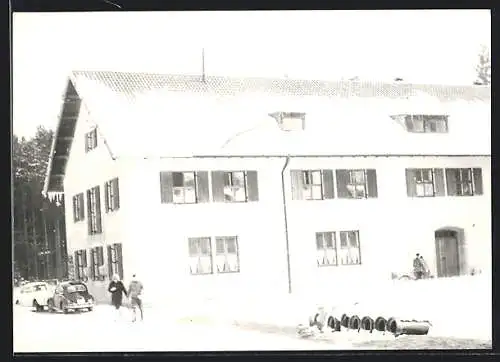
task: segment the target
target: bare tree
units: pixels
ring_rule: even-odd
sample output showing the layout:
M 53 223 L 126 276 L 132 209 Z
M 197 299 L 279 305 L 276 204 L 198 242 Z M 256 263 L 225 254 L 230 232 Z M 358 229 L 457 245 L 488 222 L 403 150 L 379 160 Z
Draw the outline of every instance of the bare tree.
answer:
M 491 63 L 490 52 L 488 47 L 482 44 L 479 56 L 479 61 L 476 67 L 477 75 L 477 79 L 473 84 L 480 85 L 489 85 L 491 82 Z

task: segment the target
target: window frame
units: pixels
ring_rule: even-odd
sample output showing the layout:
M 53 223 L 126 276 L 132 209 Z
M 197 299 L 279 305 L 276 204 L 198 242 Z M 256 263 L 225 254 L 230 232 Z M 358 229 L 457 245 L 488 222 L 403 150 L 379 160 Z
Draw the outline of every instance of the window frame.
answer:
M 215 246 L 214 251 L 214 261 L 216 272 L 217 274 L 221 274 L 240 273 L 240 261 L 238 236 L 213 236 Z M 232 255 L 236 257 L 236 268 L 233 270 L 220 270 L 218 262 L 217 257 L 222 255 L 227 259 L 228 255 Z M 228 247 L 227 240 L 229 239 L 234 239 L 235 247 L 235 251 L 236 252 L 232 253 L 228 251 Z M 217 247 L 217 243 L 220 239 L 224 240 L 224 251 L 220 254 Z M 225 262 L 224 266 L 227 264 Z
M 76 280 L 87 282 L 89 278 L 88 277 L 85 271 L 88 267 L 87 254 L 87 250 L 85 249 L 79 249 L 74 251 L 75 259 L 75 274 Z
M 232 170 L 230 171 L 220 171 L 224 173 L 224 182 L 223 186 L 224 192 L 224 203 L 245 203 L 249 201 L 248 190 L 247 177 L 248 179 L 247 171 L 241 170 Z M 243 184 L 239 188 L 239 190 L 242 186 L 244 193 L 244 200 L 238 199 L 234 199 L 234 198 L 230 200 L 226 199 L 226 188 L 230 188 L 234 196 L 234 187 L 235 189 L 233 178 L 234 180 L 234 174 L 239 174 L 237 173 L 241 173 L 243 177 Z M 226 176 L 230 180 L 231 185 L 226 185 Z
M 467 197 L 474 196 L 478 196 L 483 193 L 476 193 L 476 188 L 475 173 L 474 168 L 447 168 L 445 173 L 448 178 L 448 171 L 451 170 L 456 172 L 455 177 L 455 181 L 454 186 L 455 184 L 454 194 L 450 195 L 448 190 L 448 196 Z M 468 187 L 471 192 L 466 194 L 463 192 L 465 183 Z M 465 170 L 469 175 L 469 180 L 464 180 L 463 176 Z M 460 187 L 460 193 L 458 193 L 458 187 Z M 448 179 L 447 181 L 447 187 L 449 187 Z M 481 173 L 481 183 L 482 181 L 482 175 Z
M 100 189 L 99 184 L 87 190 L 88 215 L 88 229 L 89 235 L 96 235 L 102 233 L 102 219 L 100 203 Z
M 209 236 L 187 237 L 188 245 L 189 272 L 191 276 L 197 276 L 233 274 L 241 272 L 240 253 L 239 237 L 236 235 L 221 235 L 217 236 Z M 220 270 L 218 261 L 218 257 L 223 256 L 227 257 L 228 255 L 232 255 L 236 257 L 236 262 L 237 268 L 228 270 Z M 210 265 L 209 272 L 193 272 L 192 266 L 192 258 L 198 258 L 197 263 L 200 263 L 200 258 L 208 258 Z M 208 244 L 209 251 L 207 255 L 201 252 L 200 248 L 198 248 L 197 253 L 191 253 L 191 240 L 208 240 Z M 226 241 L 230 238 L 235 240 L 235 245 L 236 253 L 229 253 L 228 251 L 227 242 L 224 243 L 224 253 L 218 253 L 217 242 L 218 240 L 223 239 Z
M 419 169 L 414 169 L 416 173 L 414 182 L 415 182 L 416 197 L 424 198 L 427 197 L 435 197 L 436 195 L 435 184 L 435 180 L 434 169 L 432 168 L 417 168 Z M 425 171 L 430 172 L 431 178 L 430 176 L 430 180 L 424 180 L 423 172 Z M 432 186 L 432 194 L 430 195 L 426 193 L 426 189 L 425 186 L 429 184 Z M 419 185 L 423 185 L 423 189 L 424 191 L 423 195 L 419 195 L 418 188 Z M 420 175 L 421 180 L 419 182 L 417 175 Z
M 113 179 L 106 181 L 104 186 L 105 196 L 105 209 L 106 213 L 113 212 L 119 210 L 120 206 L 119 195 L 119 181 L 118 177 L 113 178 Z
M 100 272 L 100 268 L 104 266 L 105 266 L 104 259 L 104 250 L 103 246 L 96 246 L 90 249 L 89 248 L 91 255 L 91 259 L 92 263 L 91 267 L 92 271 L 91 275 L 93 280 L 96 281 L 100 281 L 105 280 L 105 274 Z
M 404 114 L 405 123 L 405 127 L 408 132 L 415 133 L 449 133 L 448 123 L 449 115 L 419 114 Z M 443 127 L 444 131 L 438 131 L 439 127 L 438 128 L 437 122 L 442 122 Z M 422 126 L 418 128 L 415 126 L 417 121 L 422 122 Z M 411 123 L 411 127 L 407 126 Z
M 338 262 L 337 243 L 336 231 L 326 231 L 322 232 L 315 232 L 316 240 L 316 259 L 318 267 L 335 267 L 339 266 Z M 318 258 L 321 251 L 323 255 L 322 261 L 328 260 L 327 255 L 329 250 L 334 250 L 335 259 L 333 263 L 320 263 Z M 325 237 L 327 234 L 331 235 L 332 245 L 330 248 L 327 244 L 327 241 Z M 320 249 L 318 246 L 318 236 L 321 235 L 322 244 Z
M 97 127 L 94 127 L 92 130 L 88 131 L 85 135 L 85 152 L 87 153 L 97 148 L 98 144 L 97 137 Z
M 123 257 L 122 253 L 118 254 L 118 248 L 122 249 L 123 247 L 121 243 L 107 244 L 108 269 L 108 276 L 110 280 L 114 274 L 120 275 L 120 278 L 123 279 Z
M 172 196 L 173 204 L 194 204 L 198 203 L 198 199 L 197 184 L 198 183 L 197 176 L 197 171 L 171 171 L 172 175 Z M 181 174 L 183 179 L 182 180 L 183 186 L 176 186 L 174 181 L 175 179 L 174 174 Z M 186 202 L 186 189 L 192 190 L 194 194 L 194 201 Z M 193 186 L 186 186 L 185 174 L 192 174 L 193 178 Z M 182 188 L 183 202 L 176 201 L 175 191 Z
M 340 266 L 347 266 L 362 265 L 362 255 L 360 241 L 359 230 L 340 230 L 342 231 L 338 231 L 339 235 L 339 245 L 338 250 L 342 251 L 343 250 L 348 249 L 348 254 L 350 254 L 351 249 L 356 249 L 358 254 L 359 258 L 358 262 L 339 263 Z M 351 234 L 352 233 L 357 236 L 356 237 L 356 243 L 357 245 L 353 247 L 350 242 L 350 238 L 347 236 Z M 342 245 L 342 237 L 343 235 L 347 235 L 345 240 L 347 241 L 347 245 L 345 246 Z
M 73 219 L 75 223 L 80 222 L 85 220 L 85 205 L 84 198 L 85 200 L 84 193 L 82 192 L 73 196 Z
M 214 263 L 212 243 L 210 236 L 200 236 L 198 237 L 188 237 L 188 251 L 189 267 L 190 275 L 195 276 L 210 275 L 214 275 Z M 197 266 L 201 262 L 201 258 L 207 258 L 210 263 L 210 266 L 207 272 L 199 272 L 198 270 L 194 271 L 191 267 L 191 258 L 197 258 Z M 192 253 L 192 246 L 191 242 L 195 240 L 199 242 L 203 240 L 208 240 L 208 249 L 209 247 L 208 255 L 202 252 L 203 248 L 200 243 L 197 248 L 195 253 Z

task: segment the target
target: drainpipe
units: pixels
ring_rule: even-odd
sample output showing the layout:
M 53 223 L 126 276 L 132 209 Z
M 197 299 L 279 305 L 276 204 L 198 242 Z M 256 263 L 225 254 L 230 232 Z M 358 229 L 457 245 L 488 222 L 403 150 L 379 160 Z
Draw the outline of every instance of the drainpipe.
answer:
M 281 172 L 282 189 L 283 205 L 284 224 L 285 228 L 286 251 L 287 261 L 287 265 L 288 287 L 288 291 L 291 295 L 292 292 L 291 269 L 289 246 L 288 222 L 287 217 L 286 193 L 285 188 L 285 181 L 284 172 L 288 165 L 290 160 L 290 156 L 286 156 L 286 160 Z

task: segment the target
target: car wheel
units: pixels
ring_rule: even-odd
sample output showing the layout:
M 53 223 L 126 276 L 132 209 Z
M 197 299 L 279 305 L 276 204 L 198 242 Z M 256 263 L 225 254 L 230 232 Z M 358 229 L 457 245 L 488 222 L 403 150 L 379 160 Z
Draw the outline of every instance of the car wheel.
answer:
M 66 314 L 68 313 L 68 309 L 64 308 L 64 306 L 62 302 L 60 304 L 60 309 L 64 312 L 62 313 Z
M 17 305 L 21 304 L 20 303 L 19 300 L 16 300 L 15 303 Z
M 47 302 L 48 311 L 51 312 L 55 311 L 54 310 L 54 304 L 53 299 L 48 299 Z
M 36 312 L 39 312 L 43 310 L 43 306 L 40 306 L 35 299 L 33 302 L 33 307 L 34 307 Z
M 89 307 L 88 310 L 90 312 L 94 309 L 91 307 Z

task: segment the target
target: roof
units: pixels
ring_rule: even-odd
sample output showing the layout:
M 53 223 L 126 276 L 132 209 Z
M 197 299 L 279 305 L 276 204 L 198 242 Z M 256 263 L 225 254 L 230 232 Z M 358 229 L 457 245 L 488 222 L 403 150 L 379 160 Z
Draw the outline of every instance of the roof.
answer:
M 461 141 L 460 137 L 469 137 L 470 133 L 465 126 L 450 126 L 450 135 L 420 135 L 409 134 L 391 119 L 389 115 L 418 111 L 446 113 L 455 105 L 476 110 L 490 103 L 491 91 L 489 86 L 466 85 L 462 86 L 411 84 L 400 82 L 334 81 L 207 76 L 203 82 L 200 75 L 187 75 L 91 71 L 74 71 L 69 78 L 67 93 L 77 95 L 104 138 L 113 157 L 162 157 L 205 155 L 256 154 L 317 154 L 318 148 L 325 154 L 432 154 L 439 153 L 464 154 L 464 144 L 472 154 L 489 154 L 489 142 L 475 143 Z M 75 126 L 70 119 L 61 119 L 58 128 L 65 126 L 66 132 L 63 138 L 56 132 L 45 190 L 62 191 L 62 182 L 51 181 L 54 174 L 64 174 L 65 162 L 63 157 L 56 162 L 54 157 L 57 139 L 70 140 Z M 275 121 L 268 114 L 277 111 L 306 112 L 306 131 L 296 134 L 279 131 Z M 486 122 L 476 130 L 482 140 L 490 135 L 490 123 Z M 373 137 L 373 132 L 393 137 L 390 143 Z M 348 141 L 354 136 L 366 140 L 363 147 L 358 147 L 359 142 Z M 377 114 L 360 114 L 364 110 L 378 109 Z M 335 135 L 335 142 L 327 138 L 327 133 Z M 338 109 L 350 109 L 346 113 Z M 323 144 L 318 139 L 326 139 Z M 52 171 L 58 167 L 58 173 Z

